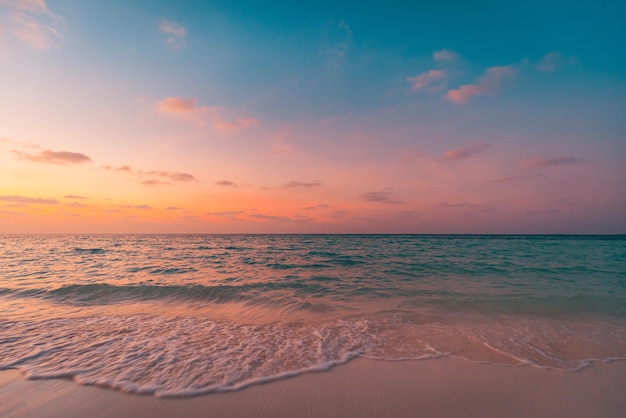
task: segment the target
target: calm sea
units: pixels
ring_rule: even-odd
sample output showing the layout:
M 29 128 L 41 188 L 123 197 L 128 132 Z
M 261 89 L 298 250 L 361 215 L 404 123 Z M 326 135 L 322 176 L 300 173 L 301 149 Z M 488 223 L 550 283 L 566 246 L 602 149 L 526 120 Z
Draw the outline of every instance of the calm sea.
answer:
M 473 236 L 399 235 L 94 235 L 0 236 L 0 369 L 21 369 L 31 378 L 72 377 L 76 382 L 162 396 L 184 396 L 228 390 L 314 370 L 325 370 L 358 357 L 386 360 L 427 360 L 450 356 L 472 361 L 515 366 L 520 365 L 573 371 L 595 362 L 626 358 L 626 236 Z

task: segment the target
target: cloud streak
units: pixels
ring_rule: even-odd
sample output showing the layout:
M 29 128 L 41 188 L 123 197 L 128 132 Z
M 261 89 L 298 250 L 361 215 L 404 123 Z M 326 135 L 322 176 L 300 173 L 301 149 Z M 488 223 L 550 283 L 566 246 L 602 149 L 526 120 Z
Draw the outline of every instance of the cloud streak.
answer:
M 443 156 L 439 159 L 442 161 L 456 161 L 468 158 L 472 156 L 483 152 L 492 147 L 489 144 L 480 142 L 482 143 L 470 143 L 456 149 L 452 149 L 445 151 Z
M 436 206 L 438 207 L 450 209 L 473 209 L 484 208 L 487 206 L 484 204 L 473 204 L 468 202 L 464 202 L 452 203 L 445 201 L 443 201 Z
M 500 66 L 488 68 L 483 75 L 473 84 L 467 84 L 455 89 L 449 90 L 444 97 L 445 100 L 460 105 L 468 103 L 472 97 L 492 93 L 498 90 L 503 79 L 512 76 L 516 73 L 516 69 L 512 66 Z
M 368 202 L 374 202 L 394 204 L 399 204 L 404 202 L 400 200 L 393 199 L 391 190 L 384 190 L 386 191 L 381 191 L 365 192 L 360 195 L 361 199 Z
M 524 160 L 519 163 L 519 167 L 524 169 L 544 167 L 566 165 L 580 163 L 584 162 L 587 160 L 568 156 L 559 156 L 555 157 L 544 158 L 540 157 L 535 157 Z
M 310 182 L 290 181 L 282 186 L 283 188 L 290 189 L 309 189 L 321 186 L 323 184 L 320 180 L 316 180 L 312 182 Z
M 172 183 L 170 183 L 165 181 L 154 179 L 149 179 L 141 182 L 141 184 L 148 186 L 152 186 L 167 185 Z
M 132 209 L 139 209 L 143 210 L 148 209 L 152 209 L 152 206 L 146 204 L 143 204 L 139 205 L 116 205 L 121 208 Z
M 17 150 L 11 151 L 21 159 L 37 162 L 53 164 L 78 164 L 92 161 L 90 157 L 84 154 L 75 152 L 65 151 L 61 151 L 45 150 L 38 153 L 28 153 Z
M 167 185 L 171 182 L 191 182 L 196 180 L 194 176 L 191 174 L 183 172 L 156 170 L 151 171 L 137 170 L 133 170 L 130 166 L 126 165 L 117 167 L 113 167 L 105 164 L 102 168 L 108 171 L 125 172 L 141 178 L 150 177 L 143 180 L 142 184 L 149 186 Z
M 294 219 L 287 217 L 283 216 L 279 216 L 262 214 L 253 214 L 249 215 L 250 218 L 262 221 L 279 222 L 290 222 L 294 221 Z
M 232 217 L 238 215 L 246 213 L 242 211 L 214 211 L 212 212 L 207 212 L 204 214 L 212 216 L 228 217 Z
M 13 195 L 7 195 L 3 196 L 0 196 L 0 201 L 21 204 L 37 204 L 54 205 L 59 204 L 58 200 L 50 198 L 35 198 L 23 196 Z
M 216 182 L 215 181 L 215 185 L 229 187 L 238 187 L 238 186 L 235 182 L 228 180 L 220 180 Z

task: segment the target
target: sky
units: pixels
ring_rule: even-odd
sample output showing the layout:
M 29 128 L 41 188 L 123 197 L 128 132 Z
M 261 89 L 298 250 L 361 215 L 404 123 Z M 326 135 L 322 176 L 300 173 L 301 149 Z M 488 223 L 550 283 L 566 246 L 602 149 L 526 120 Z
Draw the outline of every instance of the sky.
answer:
M 0 0 L 0 233 L 532 233 L 609 234 L 626 233 L 626 30 L 626 3 L 614 1 L 437 2 L 365 1 L 242 1 Z

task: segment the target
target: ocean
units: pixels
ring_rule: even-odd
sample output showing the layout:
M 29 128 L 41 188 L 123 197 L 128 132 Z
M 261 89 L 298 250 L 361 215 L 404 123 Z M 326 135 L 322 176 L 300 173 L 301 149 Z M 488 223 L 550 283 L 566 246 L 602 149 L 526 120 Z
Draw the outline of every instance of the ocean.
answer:
M 126 392 L 164 396 L 187 396 L 234 390 L 311 371 L 325 371 L 359 357 L 385 361 L 434 361 L 446 357 L 513 367 L 526 366 L 574 372 L 596 362 L 626 359 L 626 236 L 342 235 L 0 235 L 0 370 L 21 369 L 31 379 L 70 378 L 80 384 L 109 387 Z

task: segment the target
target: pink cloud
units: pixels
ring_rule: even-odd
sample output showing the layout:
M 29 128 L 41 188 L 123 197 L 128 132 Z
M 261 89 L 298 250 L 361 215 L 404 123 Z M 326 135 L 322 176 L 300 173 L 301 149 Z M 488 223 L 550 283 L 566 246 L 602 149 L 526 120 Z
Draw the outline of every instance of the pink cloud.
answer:
M 238 186 L 235 182 L 228 180 L 221 180 L 219 181 L 218 181 L 214 184 L 221 186 L 234 187 L 238 187 Z
M 484 89 L 477 85 L 464 85 L 457 89 L 451 90 L 448 91 L 445 97 L 447 100 L 457 104 L 464 104 L 468 102 L 470 97 L 484 93 Z
M 47 6 L 45 0 L 4 0 L 0 2 L 0 12 L 6 11 L 0 14 L 5 16 L 0 19 L 0 25 L 9 36 L 18 40 L 26 44 L 35 49 L 46 49 L 54 45 L 57 39 L 61 37 L 61 33 L 63 29 L 63 19 L 52 12 Z
M 215 110 L 215 108 L 203 106 L 198 106 L 195 98 L 168 97 L 157 103 L 157 108 L 161 113 L 182 116 L 209 114 Z
M 188 173 L 181 172 L 159 171 L 138 171 L 137 173 L 140 175 L 154 176 L 158 176 L 169 179 L 169 180 L 177 182 L 187 182 L 195 180 L 194 176 Z
M 253 219 L 261 221 L 274 222 L 288 222 L 303 221 L 307 221 L 310 219 L 308 218 L 300 219 L 296 220 L 296 219 L 285 216 L 279 216 L 263 214 L 252 214 L 248 216 Z
M 483 76 L 479 78 L 475 84 L 470 84 L 464 85 L 456 89 L 449 90 L 444 97 L 446 100 L 456 104 L 464 104 L 468 103 L 471 97 L 494 92 L 498 89 L 502 80 L 506 77 L 512 76 L 516 73 L 516 69 L 512 66 L 500 66 L 488 68 Z
M 416 92 L 421 90 L 432 85 L 437 82 L 443 80 L 446 76 L 446 72 L 442 70 L 431 70 L 416 76 L 407 78 L 407 82 L 411 85 L 409 92 Z
M 229 120 L 223 117 L 224 109 L 214 106 L 198 106 L 196 98 L 168 97 L 157 103 L 156 107 L 159 112 L 163 114 L 175 116 L 188 121 L 193 121 L 201 125 L 205 125 L 208 121 L 214 129 L 221 133 L 236 133 L 246 128 L 258 125 L 258 120 L 250 117 L 246 118 L 240 118 L 233 120 Z
M 84 154 L 80 153 L 65 151 L 57 151 L 47 150 L 37 153 L 31 154 L 16 150 L 12 151 L 21 159 L 29 160 L 35 162 L 39 162 L 55 164 L 77 164 L 85 162 L 92 162 L 91 158 Z
M 142 183 L 144 185 L 150 186 L 167 185 L 171 183 L 167 182 L 161 180 L 153 179 L 143 180 Z
M 248 127 L 255 126 L 258 124 L 258 120 L 254 118 L 242 118 L 235 121 L 230 121 L 219 119 L 214 120 L 212 124 L 215 129 L 221 132 L 230 133 L 235 133 L 239 131 Z
M 282 186 L 284 187 L 282 188 L 301 189 L 310 189 L 316 187 L 322 186 L 322 182 L 320 180 L 316 180 L 312 182 L 310 182 L 290 181 Z
M 130 166 L 126 165 L 118 167 L 113 167 L 109 165 L 103 165 L 102 168 L 106 170 L 118 171 L 131 172 L 132 172 L 132 170 Z
M 440 160 L 445 161 L 455 161 L 463 159 L 470 157 L 474 155 L 485 151 L 491 147 L 488 143 L 470 143 L 456 149 L 447 150 L 441 158 Z
M 360 195 L 361 199 L 370 202 L 376 202 L 383 203 L 396 204 L 405 203 L 401 200 L 393 199 L 391 190 L 388 188 L 383 191 L 365 192 Z
M 554 166 L 572 164 L 584 162 L 586 160 L 567 156 L 562 156 L 560 157 L 553 157 L 547 158 L 535 157 L 524 160 L 519 163 L 519 168 L 532 168 L 550 166 Z

